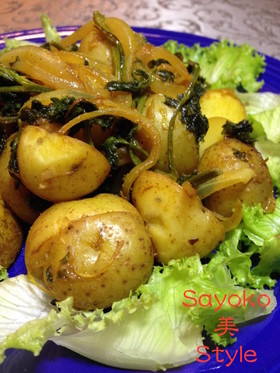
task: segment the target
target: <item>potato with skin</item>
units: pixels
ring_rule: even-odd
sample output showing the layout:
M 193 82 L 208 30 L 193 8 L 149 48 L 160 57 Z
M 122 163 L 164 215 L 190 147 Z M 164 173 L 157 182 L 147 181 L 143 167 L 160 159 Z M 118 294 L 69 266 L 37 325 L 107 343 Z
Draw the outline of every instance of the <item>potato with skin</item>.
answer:
M 209 127 L 207 132 L 203 139 L 204 140 L 199 143 L 199 152 L 200 156 L 202 155 L 205 150 L 206 149 L 213 144 L 223 139 L 224 135 L 222 133 L 224 124 L 227 122 L 227 119 L 222 117 L 212 117 L 208 119 Z
M 198 146 L 194 134 L 187 130 L 180 120 L 177 117 L 175 124 L 173 135 L 173 151 L 174 167 L 179 174 L 189 174 L 193 172 L 198 163 Z M 160 171 L 169 172 L 168 165 L 168 133 L 169 123 L 173 113 L 173 109 L 164 104 L 164 95 L 156 94 L 148 98 L 143 114 L 148 118 L 152 120 L 160 134 L 161 140 L 161 151 L 159 159 L 156 166 Z
M 38 197 L 33 195 L 17 178 L 11 176 L 9 169 L 9 163 L 11 155 L 11 148 L 10 146 L 11 142 L 17 134 L 15 133 L 8 139 L 4 149 L 0 156 L 0 196 L 5 202 L 17 217 L 25 223 L 32 224 L 39 215 L 41 211 L 45 208 L 45 204 L 38 203 Z
M 146 282 L 150 276 L 153 268 L 154 258 L 152 244 L 142 218 L 132 204 L 118 196 L 110 194 L 100 194 L 92 198 L 59 203 L 42 213 L 32 226 L 30 230 L 26 241 L 25 256 L 26 267 L 30 278 L 52 295 L 56 299 L 61 301 L 69 296 L 74 297 L 74 307 L 85 310 L 109 307 L 114 302 L 128 296 L 131 291 L 135 291 L 141 284 Z
M 250 206 L 260 203 L 265 212 L 272 212 L 275 207 L 275 200 L 273 196 L 273 187 L 272 180 L 265 162 L 260 153 L 252 145 L 246 144 L 236 139 L 230 138 L 226 138 L 214 144 L 205 150 L 198 167 L 198 171 L 202 172 L 217 168 L 224 172 L 235 170 L 252 169 L 256 175 L 251 178 L 247 184 L 239 183 L 215 192 L 203 200 L 204 205 L 211 210 L 216 212 L 224 216 L 231 216 L 238 200 Z
M 150 171 L 145 171 L 135 182 L 132 193 L 132 200 L 134 205 L 140 213 L 146 224 L 147 229 L 151 236 L 156 255 L 157 261 L 166 264 L 172 259 L 177 259 L 185 257 L 189 257 L 197 253 L 202 257 L 210 253 L 225 236 L 225 232 L 223 224 L 216 218 L 212 212 L 203 207 L 195 189 L 187 181 L 183 187 L 166 175 L 157 173 Z
M 16 257 L 21 249 L 23 241 L 23 234 L 22 229 L 19 223 L 9 208 L 7 207 L 2 199 L 0 199 L 0 265 L 5 268 L 9 268 L 13 263 L 15 261 Z
M 24 118 L 23 112 L 31 108 L 34 101 L 39 102 L 45 106 L 50 106 L 53 98 L 60 100 L 67 97 L 71 97 L 76 98 L 77 102 L 85 100 L 85 101 L 93 103 L 92 95 L 87 94 L 86 92 L 71 91 L 62 89 L 48 92 L 44 92 L 34 96 L 30 97 L 30 99 L 26 101 L 19 111 L 19 116 L 21 119 L 22 126 L 25 126 L 29 124 Z M 114 125 L 112 128 L 102 129 L 99 124 L 94 124 L 90 126 L 91 140 L 95 146 L 99 146 L 112 134 Z M 61 123 L 57 123 L 52 119 L 51 121 L 43 116 L 38 118 L 31 124 L 43 128 L 48 131 L 53 132 L 58 132 L 61 128 Z M 85 142 L 89 142 L 89 136 L 88 129 L 82 128 L 77 132 L 72 136 Z
M 211 89 L 206 91 L 200 99 L 201 112 L 205 115 L 208 119 L 214 117 L 223 117 L 229 120 L 234 123 L 237 123 L 246 118 L 247 116 L 245 108 L 243 104 L 237 96 L 235 95 L 233 90 L 229 89 Z
M 32 192 L 36 195 L 51 202 L 57 202 L 77 199 L 94 191 L 101 185 L 108 175 L 110 171 L 110 165 L 104 155 L 92 146 L 77 139 L 51 132 L 36 126 L 26 126 L 23 130 L 18 145 L 17 154 L 20 177 L 23 184 Z

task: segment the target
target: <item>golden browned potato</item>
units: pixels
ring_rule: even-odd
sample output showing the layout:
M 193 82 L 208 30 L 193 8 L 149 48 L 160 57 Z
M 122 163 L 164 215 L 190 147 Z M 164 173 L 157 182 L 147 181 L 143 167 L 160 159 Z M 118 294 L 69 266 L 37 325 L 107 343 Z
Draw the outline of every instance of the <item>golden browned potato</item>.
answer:
M 1 198 L 0 201 L 0 265 L 8 269 L 15 260 L 22 246 L 23 239 L 23 235 L 21 227 L 15 217 L 5 204 Z
M 253 177 L 246 183 L 239 182 L 234 185 L 227 187 L 215 192 L 208 197 L 204 199 L 203 203 L 210 209 L 224 216 L 228 216 L 232 215 L 233 210 L 236 206 L 237 199 L 250 206 L 261 202 L 264 212 L 270 212 L 274 210 L 275 202 L 273 195 L 273 189 L 272 180 L 265 162 L 260 153 L 256 150 L 254 146 L 246 144 L 236 139 L 225 138 L 206 149 L 200 161 L 198 171 L 202 172 L 217 168 L 224 172 L 229 172 L 237 170 L 241 173 L 244 169 L 254 170 Z
M 92 146 L 79 140 L 63 135 L 57 133 L 49 132 L 42 128 L 35 126 L 26 126 L 23 130 L 19 142 L 17 152 L 18 163 L 21 181 L 28 189 L 36 195 L 49 201 L 56 202 L 71 200 L 79 198 L 86 195 L 95 190 L 100 186 L 108 175 L 110 170 L 110 164 L 101 152 L 100 152 Z
M 42 210 L 45 206 L 41 202 L 37 201 L 38 197 L 34 196 L 20 181 L 10 175 L 8 167 L 11 155 L 11 150 L 10 145 L 16 134 L 14 134 L 9 138 L 3 151 L 0 156 L 0 196 L 19 219 L 28 224 L 32 224 Z
M 212 117 L 208 119 L 209 127 L 207 132 L 203 139 L 204 140 L 199 143 L 199 152 L 200 156 L 202 155 L 206 148 L 207 148 L 216 142 L 217 142 L 223 139 L 224 135 L 222 133 L 223 129 L 223 125 L 227 122 L 227 119 L 222 117 Z
M 173 135 L 173 151 L 174 167 L 179 174 L 189 174 L 193 172 L 198 163 L 198 146 L 194 134 L 188 131 L 177 117 L 175 124 Z M 173 109 L 164 104 L 165 99 L 163 95 L 157 95 L 155 94 L 148 98 L 143 114 L 153 121 L 153 123 L 160 133 L 161 141 L 161 151 L 159 159 L 156 166 L 160 171 L 168 172 L 168 133 L 169 123 L 173 113 Z
M 22 127 L 29 125 L 29 116 L 23 113 L 31 108 L 34 102 L 39 102 L 45 106 L 49 106 L 52 102 L 52 98 L 62 99 L 64 97 L 69 96 L 69 91 L 63 89 L 60 90 L 53 90 L 45 92 L 32 96 L 24 103 L 19 111 L 19 116 L 21 123 Z M 37 116 L 39 117 L 33 118 L 32 124 L 46 129 L 53 132 L 58 132 L 61 127 L 61 123 L 56 123 L 53 121 L 49 121 L 46 117 L 42 116 L 43 117 Z M 77 99 L 81 99 L 79 95 Z
M 58 203 L 42 213 L 32 226 L 26 240 L 25 258 L 28 275 L 41 285 L 57 300 L 62 300 L 69 296 L 73 296 L 75 308 L 83 309 L 91 309 L 109 307 L 113 302 L 128 296 L 130 292 L 136 290 L 141 284 L 146 282 L 152 271 L 154 259 L 151 241 L 140 214 L 129 202 L 117 196 L 109 194 L 100 194 L 95 197 L 82 200 Z
M 204 208 L 198 196 L 196 191 L 190 184 L 186 182 L 183 187 L 166 175 L 157 173 L 150 171 L 145 171 L 135 182 L 132 193 L 132 197 L 133 203 L 143 217 L 151 237 L 158 261 L 166 264 L 172 259 L 176 259 L 185 257 L 189 257 L 197 253 L 202 257 L 210 253 L 224 237 L 225 233 L 223 224 L 216 218 L 212 212 Z
M 40 94 L 30 97 L 30 99 L 26 101 L 19 111 L 19 116 L 21 119 L 22 125 L 23 127 L 29 124 L 24 118 L 23 112 L 31 108 L 34 101 L 39 102 L 43 105 L 47 106 L 51 105 L 53 98 L 61 100 L 66 97 L 71 97 L 75 98 L 78 102 L 84 100 L 88 102 L 92 102 L 92 95 L 90 95 L 85 92 L 77 92 L 61 89 L 52 91 L 40 93 Z M 101 126 L 93 123 L 90 127 L 91 140 L 95 146 L 99 146 L 112 134 L 114 126 L 112 124 L 112 128 L 101 128 Z M 37 118 L 33 124 L 34 125 L 41 127 L 51 132 L 58 132 L 61 128 L 61 123 L 57 123 L 52 119 L 51 121 L 43 116 Z M 89 137 L 88 128 L 80 128 L 72 137 L 77 138 L 85 142 L 89 142 Z M 124 94 L 119 96 L 123 98 Z M 131 100 L 129 103 L 131 107 Z
M 206 91 L 204 95 L 200 99 L 201 111 L 208 119 L 212 117 L 223 117 L 235 123 L 239 122 L 247 117 L 245 107 L 239 99 L 234 93 L 232 89 L 212 89 Z

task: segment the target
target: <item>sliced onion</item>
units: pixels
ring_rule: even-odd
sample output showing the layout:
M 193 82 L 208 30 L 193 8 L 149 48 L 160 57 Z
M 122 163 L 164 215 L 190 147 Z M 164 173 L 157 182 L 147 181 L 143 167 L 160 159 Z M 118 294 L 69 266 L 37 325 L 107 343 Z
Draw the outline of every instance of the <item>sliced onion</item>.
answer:
M 150 139 L 151 147 L 149 156 L 142 162 L 136 165 L 126 176 L 123 184 L 121 193 L 124 198 L 129 199 L 131 187 L 138 176 L 144 171 L 148 170 L 156 164 L 159 158 L 161 143 L 160 135 L 157 129 L 150 120 L 136 111 L 129 108 L 117 106 L 110 107 L 105 107 L 95 111 L 94 112 L 84 113 L 78 116 L 66 124 L 60 129 L 59 133 L 65 134 L 73 127 L 77 124 L 83 121 L 106 115 L 111 115 L 126 118 L 138 126 L 140 132 L 143 132 Z M 111 105 L 114 105 L 113 101 Z
M 237 200 L 236 203 L 233 214 L 229 217 L 226 217 L 219 214 L 213 211 L 214 215 L 223 223 L 226 233 L 227 232 L 236 228 L 240 223 L 242 219 L 242 204 L 240 200 Z
M 75 44 L 86 36 L 89 32 L 93 30 L 94 26 L 94 21 L 92 20 L 90 21 L 79 28 L 74 32 L 62 39 L 59 44 L 62 48 L 66 48 L 70 46 Z
M 241 169 L 226 171 L 220 175 L 198 186 L 197 191 L 201 200 L 216 192 L 220 190 L 231 186 L 240 183 L 246 184 L 255 176 L 255 172 L 249 168 L 243 168 Z

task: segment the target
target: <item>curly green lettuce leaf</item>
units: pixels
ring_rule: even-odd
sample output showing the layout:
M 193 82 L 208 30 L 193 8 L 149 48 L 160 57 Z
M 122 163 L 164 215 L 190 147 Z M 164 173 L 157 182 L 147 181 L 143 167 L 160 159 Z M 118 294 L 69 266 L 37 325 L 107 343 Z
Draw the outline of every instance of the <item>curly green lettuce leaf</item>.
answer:
M 197 346 L 202 344 L 201 328 L 193 324 L 188 316 L 182 312 L 177 312 L 180 314 L 176 318 L 177 329 L 173 327 L 169 317 L 169 312 L 163 308 L 161 302 L 155 301 L 151 307 L 147 308 L 143 307 L 139 307 L 136 312 L 130 313 L 124 312 L 123 317 L 117 323 L 113 322 L 108 322 L 105 328 L 99 331 L 93 331 L 97 325 L 88 324 L 89 326 L 77 333 L 67 333 L 51 339 L 56 343 L 72 350 L 95 361 L 108 365 L 124 369 L 135 369 L 152 371 L 163 370 L 170 368 L 187 364 L 195 360 L 197 353 Z
M 8 273 L 6 269 L 0 265 L 0 281 L 1 281 L 5 280 L 8 276 Z
M 220 244 L 218 249 L 211 261 L 210 264 L 218 269 L 220 265 L 228 267 L 233 277 L 234 284 L 245 287 L 247 286 L 251 288 L 261 289 L 267 286 L 271 288 L 275 285 L 275 281 L 269 275 L 259 274 L 254 274 L 252 271 L 252 262 L 251 258 L 253 254 L 258 254 L 262 250 L 258 247 L 253 246 L 247 247 L 244 251 L 244 246 L 247 240 L 243 231 L 243 225 L 241 224 L 237 229 L 227 232 L 225 240 Z
M 247 114 L 257 114 L 266 111 L 274 110 L 276 108 L 280 106 L 280 94 L 273 93 L 271 92 L 262 92 L 250 93 L 240 92 L 236 91 L 235 93 L 245 106 Z
M 280 120 L 280 103 L 277 107 L 271 110 L 266 110 L 258 113 L 252 114 L 248 114 L 248 119 L 252 122 L 254 130 L 253 134 L 255 138 L 260 138 L 264 136 L 268 140 L 279 145 L 280 143 L 280 128 L 279 124 Z
M 0 55 L 1 55 L 8 51 L 22 46 L 37 45 L 39 45 L 38 44 L 25 40 L 18 39 L 14 38 L 6 38 L 8 37 L 4 38 L 5 44 L 5 48 L 0 51 Z
M 279 127 L 280 119 L 280 95 L 271 92 L 251 93 L 243 93 L 235 92 L 244 105 L 248 116 L 248 119 L 251 123 L 253 127 L 253 132 L 252 134 L 255 140 L 255 146 L 262 155 L 265 160 L 273 181 L 274 186 L 280 189 L 280 125 Z
M 51 43 L 58 43 L 61 41 L 61 37 L 57 31 L 56 27 L 54 27 L 52 26 L 50 18 L 47 15 L 43 14 L 40 17 L 43 30 L 45 34 L 45 36 L 46 42 Z
M 56 307 L 52 306 L 50 298 L 29 282 L 26 276 L 21 276 L 4 281 L 0 286 L 0 299 L 5 301 L 0 307 L 0 317 L 1 333 L 0 356 L 3 361 L 5 349 L 13 347 L 30 350 L 37 356 L 47 340 L 52 340 L 57 344 L 62 345 L 87 357 L 105 364 L 123 368 L 157 370 L 185 364 L 195 360 L 197 353 L 197 346 L 202 345 L 201 328 L 193 324 L 182 307 L 174 310 L 171 297 L 169 304 L 165 296 L 165 301 L 159 301 L 153 287 L 148 291 L 144 288 L 140 298 L 136 295 L 114 303 L 110 312 L 99 310 L 91 312 L 82 312 L 75 310 L 72 306 L 73 302 L 71 298 L 59 303 Z M 175 297 L 180 295 L 175 292 Z
M 265 287 L 271 288 L 275 285 L 276 280 L 270 276 L 274 273 L 280 273 L 280 199 L 277 198 L 275 211 L 271 213 L 264 213 L 261 205 L 247 206 L 243 204 L 243 220 L 239 227 L 227 233 L 224 241 L 220 244 L 208 265 L 219 267 L 219 265 L 225 265 L 230 269 L 235 285 L 248 286 L 252 288 L 261 289 Z
M 215 330 L 219 323 L 220 318 L 225 317 L 233 317 L 235 324 L 243 323 L 247 321 L 272 312 L 276 304 L 273 291 L 265 291 L 254 290 L 247 287 L 236 286 L 226 262 L 215 262 L 215 254 L 209 264 L 202 264 L 198 256 L 194 256 L 190 258 L 186 258 L 180 261 L 171 261 L 167 269 L 167 273 L 172 269 L 172 280 L 175 273 L 181 278 L 181 282 L 176 282 L 176 289 L 179 294 L 183 291 L 184 298 L 182 303 L 186 311 L 194 324 L 199 326 L 203 326 L 207 333 L 216 344 L 226 346 L 236 341 L 236 338 L 232 338 L 229 334 L 221 335 Z M 270 303 L 267 308 L 258 305 L 257 300 L 261 293 L 265 293 L 270 300 Z M 241 300 L 239 306 L 233 307 L 228 300 L 232 294 L 232 298 Z M 253 303 L 245 301 L 249 297 Z
M 138 302 L 147 304 L 144 308 L 140 307 L 137 311 L 125 316 L 125 323 L 110 324 L 96 336 L 90 335 L 90 331 L 83 331 L 79 334 L 74 334 L 70 337 L 62 335 L 53 339 L 55 343 L 60 344 L 88 357 L 93 358 L 92 352 L 85 355 L 88 339 L 83 340 L 83 333 L 89 337 L 97 352 L 93 359 L 108 365 L 109 363 L 99 357 L 101 339 L 106 338 L 106 347 L 111 346 L 110 351 L 114 351 L 116 345 L 119 353 L 114 353 L 116 359 L 109 364 L 124 368 L 158 370 L 182 365 L 195 360 L 197 353 L 197 347 L 202 345 L 201 334 L 203 327 L 215 343 L 225 346 L 232 343 L 236 340 L 228 334 L 221 336 L 215 330 L 221 317 L 233 317 L 236 323 L 242 323 L 257 317 L 268 314 L 275 308 L 276 301 L 272 291 L 262 291 L 236 286 L 226 265 L 202 265 L 198 255 L 189 258 L 171 261 L 168 266 L 156 267 L 148 283 L 138 288 Z M 190 289 L 197 299 L 202 295 L 207 293 L 212 300 L 207 307 L 201 306 L 197 301 L 195 306 L 189 306 L 185 295 Z M 254 304 L 247 302 L 236 308 L 225 302 L 221 305 L 223 299 L 227 299 L 232 294 L 237 294 L 241 299 L 249 297 Z M 260 293 L 267 294 L 271 302 L 267 308 L 258 305 L 257 300 Z M 120 359 L 119 352 L 121 352 L 121 362 L 117 365 L 116 361 Z
M 230 315 L 238 323 L 271 313 L 276 305 L 276 301 L 272 291 L 264 291 L 271 301 L 268 307 L 258 306 L 253 307 L 249 302 L 239 307 L 233 307 L 226 303 L 221 305 L 221 301 L 233 294 L 243 297 L 248 297 L 256 304 L 260 294 L 258 290 L 247 289 L 235 286 L 229 270 L 226 265 L 202 265 L 198 255 L 187 259 L 173 261 L 167 266 L 155 268 L 147 284 L 141 286 L 136 294 L 113 304 L 112 309 L 108 312 L 101 310 L 83 312 L 74 309 L 72 299 L 68 298 L 54 306 L 51 298 L 34 285 L 29 282 L 27 277 L 23 275 L 3 281 L 0 285 L 0 324 L 1 330 L 0 357 L 3 361 L 6 348 L 22 348 L 32 351 L 37 356 L 46 341 L 50 340 L 98 362 L 120 368 L 139 369 L 154 371 L 184 365 L 194 361 L 198 355 L 197 348 L 203 345 L 202 331 L 204 327 L 214 341 L 224 346 L 235 341 L 228 335 L 221 336 L 214 330 L 217 326 L 220 317 Z M 212 303 L 205 307 L 198 304 L 194 307 L 188 307 L 185 290 L 192 290 L 197 297 L 205 293 L 212 294 Z M 215 299 L 214 293 L 219 301 Z
M 260 258 L 259 262 L 252 270 L 252 274 L 259 276 L 266 275 L 271 275 L 273 272 L 280 274 L 280 198 L 276 198 L 276 207 L 273 213 L 265 214 L 260 206 L 258 205 L 251 207 L 244 206 L 243 209 L 244 232 L 251 242 L 252 242 L 251 247 L 257 247 L 259 252 Z
M 41 22 L 45 37 L 47 43 L 53 43 L 57 44 L 61 41 L 61 37 L 58 32 L 56 28 L 52 26 L 50 18 L 47 15 L 43 14 L 40 17 Z M 22 46 L 26 46 L 33 45 L 38 46 L 38 43 L 32 42 L 28 40 L 24 40 L 20 39 L 16 38 L 4 38 L 5 44 L 5 48 L 0 51 L 0 55 L 1 55 L 8 51 Z
M 42 292 L 38 287 L 28 281 L 27 277 L 23 275 L 6 279 L 0 283 L 0 341 L 2 342 L 8 335 L 13 333 L 23 325 L 32 320 L 39 318 L 43 318 L 48 315 L 52 307 L 50 303 L 52 299 L 47 294 Z
M 268 168 L 270 174 L 272 178 L 273 184 L 276 187 L 280 190 L 280 144 L 267 140 L 260 140 L 255 142 L 255 146 L 257 150 L 261 153 L 263 158 L 266 160 L 266 164 Z
M 280 116 L 280 95 L 273 93 L 269 92 L 251 93 L 242 93 L 236 92 L 236 94 L 240 100 L 241 100 L 245 107 L 248 118 L 253 126 L 253 135 L 256 140 L 265 139 L 277 144 L 280 144 L 280 128 L 279 124 Z
M 252 242 L 261 247 L 264 243 L 270 240 L 278 237 L 280 233 L 280 198 L 276 198 L 276 203 L 275 210 L 271 213 L 264 213 L 263 210 L 259 204 L 251 207 L 244 205 L 243 208 L 243 216 L 244 232 Z
M 263 80 L 258 80 L 264 71 L 266 65 L 264 56 L 260 55 L 250 46 L 246 44 L 237 45 L 227 40 L 222 40 L 218 42 L 213 42 L 209 47 L 203 47 L 198 44 L 194 44 L 191 48 L 174 40 L 170 40 L 163 46 L 173 53 L 180 53 L 183 58 L 183 61 L 187 64 L 189 60 L 196 62 L 200 65 L 201 70 L 201 74 L 212 88 L 230 88 L 235 89 L 241 86 L 248 92 L 257 92 L 264 84 Z

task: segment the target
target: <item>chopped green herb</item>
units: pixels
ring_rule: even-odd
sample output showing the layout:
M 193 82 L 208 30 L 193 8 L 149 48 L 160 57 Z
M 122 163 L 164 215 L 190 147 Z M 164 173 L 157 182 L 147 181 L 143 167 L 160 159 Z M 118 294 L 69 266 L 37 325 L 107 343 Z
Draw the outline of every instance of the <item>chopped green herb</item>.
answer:
M 249 122 L 248 120 L 243 120 L 236 124 L 229 121 L 228 121 L 223 125 L 223 129 L 222 134 L 223 134 L 229 137 L 235 138 L 245 143 L 251 144 L 255 142 L 251 134 L 253 130 L 252 126 Z

